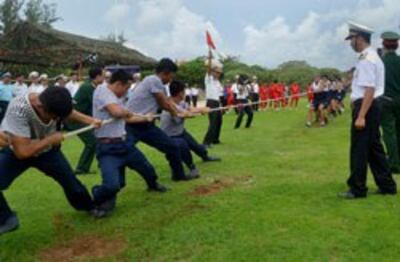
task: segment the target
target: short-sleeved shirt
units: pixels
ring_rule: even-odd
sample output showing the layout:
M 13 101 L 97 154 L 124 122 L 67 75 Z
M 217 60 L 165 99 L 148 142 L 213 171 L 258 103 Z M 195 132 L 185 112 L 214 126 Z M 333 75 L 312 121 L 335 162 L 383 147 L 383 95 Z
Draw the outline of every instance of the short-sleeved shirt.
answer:
M 51 121 L 48 123 L 44 123 L 39 117 L 34 110 L 30 102 L 29 98 L 29 94 L 25 94 L 27 95 L 17 97 L 11 101 L 8 108 L 4 119 L 1 125 L 0 130 L 4 131 L 7 134 L 30 139 L 35 140 L 40 140 L 56 132 L 57 132 L 57 121 Z M 51 149 L 50 145 L 47 149 L 42 152 L 42 153 L 47 151 Z
M 236 94 L 236 98 L 239 99 L 247 99 L 249 95 L 249 93 L 250 87 L 248 85 L 244 85 L 234 84 L 233 87 L 233 93 Z
M 15 97 L 19 96 L 24 95 L 28 92 L 28 88 L 26 84 L 22 83 L 22 84 L 15 83 L 14 86 L 14 88 L 12 93 L 13 97 Z
M 93 99 L 93 95 L 95 88 L 91 82 L 87 81 L 79 88 L 75 96 L 74 95 L 74 100 L 75 104 L 74 105 L 74 109 L 82 113 L 87 115 L 92 116 L 92 107 L 93 107 L 92 103 Z
M 158 103 L 155 95 L 159 93 L 166 95 L 166 88 L 159 77 L 155 75 L 147 77 L 134 89 L 130 98 L 129 98 L 127 107 L 131 112 L 139 114 L 156 114 L 160 107 Z
M 98 119 L 103 120 L 113 119 L 113 117 L 106 108 L 107 105 L 115 104 L 124 108 L 125 108 L 126 97 L 119 98 L 106 86 L 102 85 L 95 90 L 93 98 L 93 117 Z M 109 124 L 103 126 L 95 131 L 95 136 L 98 138 L 121 138 L 126 135 L 125 126 L 125 119 L 116 119 Z
M 389 52 L 384 56 L 383 60 L 385 67 L 385 73 L 386 71 L 385 78 L 385 96 L 387 96 L 391 98 L 400 98 L 400 56 L 399 56 L 394 52 Z
M 184 126 L 184 118 L 175 117 L 170 114 L 170 112 L 164 110 L 161 115 L 160 123 L 160 127 L 167 135 L 171 137 L 178 136 L 182 135 L 185 129 Z M 177 105 L 177 107 L 178 111 L 182 111 L 186 110 L 190 107 L 189 106 L 186 102 L 183 101 Z
M 45 87 L 43 85 L 39 84 L 32 84 L 29 86 L 29 90 L 27 90 L 31 93 L 36 93 L 40 94 L 41 93 L 45 90 Z
M 371 46 L 362 52 L 357 63 L 353 78 L 352 87 L 351 100 L 353 101 L 364 98 L 366 88 L 375 88 L 374 98 L 376 98 L 383 95 L 384 91 L 385 77 L 385 70 L 384 65 L 381 59 L 375 50 Z
M 215 100 L 219 101 L 221 94 L 223 94 L 223 88 L 221 82 L 217 79 L 216 79 L 211 75 L 207 74 L 205 78 L 206 96 L 207 99 L 210 100 Z
M 1 83 L 0 81 L 0 101 L 10 102 L 13 97 L 12 92 L 13 94 L 14 85 L 10 83 L 9 84 Z

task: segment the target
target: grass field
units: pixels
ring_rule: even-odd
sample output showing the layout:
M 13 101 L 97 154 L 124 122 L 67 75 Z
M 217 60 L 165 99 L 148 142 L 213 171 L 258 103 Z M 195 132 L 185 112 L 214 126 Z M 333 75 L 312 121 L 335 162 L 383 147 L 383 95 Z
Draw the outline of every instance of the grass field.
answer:
M 319 261 L 400 261 L 400 214 L 399 197 L 382 197 L 371 194 L 367 199 L 358 201 L 344 201 L 337 198 L 336 193 L 347 189 L 345 183 L 348 175 L 349 127 L 349 114 L 336 119 L 326 128 L 306 129 L 304 123 L 306 110 L 304 105 L 297 111 L 258 113 L 253 128 L 249 130 L 233 130 L 234 114 L 225 116 L 222 138 L 223 144 L 212 149 L 210 154 L 222 157 L 223 163 L 198 164 L 203 178 L 194 182 L 176 184 L 171 182 L 169 169 L 163 155 L 145 146 L 141 147 L 158 171 L 162 182 L 172 189 L 169 193 L 161 195 L 146 193 L 144 184 L 138 175 L 131 172 L 128 177 L 128 186 L 120 195 L 117 209 L 112 216 L 103 220 L 95 220 L 70 208 L 61 191 L 51 180 L 35 171 L 31 170 L 15 182 L 5 194 L 11 205 L 17 211 L 21 222 L 21 230 L 0 237 L 0 261 L 91 261 L 99 259 L 106 261 Z M 199 140 L 204 135 L 207 119 L 203 117 L 188 121 L 188 128 Z M 82 145 L 77 140 L 65 143 L 64 151 L 75 166 Z M 81 178 L 88 187 L 100 182 L 99 174 Z M 376 189 L 369 177 L 371 191 Z

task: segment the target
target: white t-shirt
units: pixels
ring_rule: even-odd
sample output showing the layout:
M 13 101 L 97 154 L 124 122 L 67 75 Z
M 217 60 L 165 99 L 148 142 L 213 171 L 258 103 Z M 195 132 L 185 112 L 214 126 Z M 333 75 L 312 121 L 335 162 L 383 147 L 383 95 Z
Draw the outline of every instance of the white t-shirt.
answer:
M 65 87 L 66 87 L 67 91 L 68 90 L 72 97 L 74 97 L 78 90 L 80 86 L 78 82 L 74 81 L 72 81 L 72 80 L 68 82 Z
M 199 89 L 194 87 L 192 87 L 191 90 L 191 95 L 194 96 L 198 96 L 199 94 Z
M 251 92 L 254 93 L 258 94 L 259 92 L 259 84 L 257 83 L 252 83 L 251 86 Z
M 221 94 L 223 94 L 223 88 L 221 82 L 217 79 L 216 79 L 211 75 L 207 74 L 205 78 L 206 96 L 206 98 L 210 100 L 214 100 L 219 101 Z
M 45 89 L 45 87 L 43 85 L 39 84 L 31 84 L 29 87 L 29 93 L 39 93 L 39 94 L 43 92 Z
M 365 92 L 367 87 L 374 88 L 375 90 L 374 98 L 380 97 L 384 94 L 385 76 L 385 70 L 384 65 L 381 59 L 375 50 L 371 46 L 362 52 L 356 65 L 356 70 L 355 70 L 353 79 L 352 86 L 351 100 L 353 101 L 364 98 Z

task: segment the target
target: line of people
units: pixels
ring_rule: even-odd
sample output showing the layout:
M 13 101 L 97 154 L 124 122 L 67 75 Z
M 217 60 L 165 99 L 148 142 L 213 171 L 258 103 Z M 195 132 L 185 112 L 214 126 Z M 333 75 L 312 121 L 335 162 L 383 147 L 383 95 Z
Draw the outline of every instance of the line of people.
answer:
M 85 107 L 74 105 L 71 94 L 66 88 L 54 86 L 44 89 L 41 93 L 27 92 L 11 100 L 0 128 L 0 145 L 5 146 L 0 152 L 0 234 L 17 229 L 19 225 L 18 217 L 8 204 L 3 193 L 12 184 L 15 179 L 31 167 L 35 167 L 56 181 L 62 188 L 71 206 L 78 210 L 87 212 L 98 219 L 111 213 L 116 205 L 118 193 L 126 186 L 126 168 L 134 170 L 141 176 L 150 192 L 168 192 L 167 188 L 159 183 L 156 170 L 141 151 L 136 147 L 137 143 L 142 142 L 164 154 L 171 168 L 171 179 L 176 182 L 193 180 L 199 178 L 199 171 L 194 163 L 191 152 L 195 153 L 205 162 L 215 162 L 221 159 L 209 155 L 206 147 L 198 143 L 184 127 L 184 119 L 192 117 L 199 113 L 206 114 L 210 112 L 208 107 L 193 109 L 184 102 L 184 84 L 173 80 L 178 69 L 177 65 L 171 59 L 162 59 L 157 66 L 154 74 L 146 78 L 131 91 L 133 81 L 132 76 L 121 70 L 114 72 L 104 85 L 102 69 L 94 69 L 89 72 L 90 80 L 79 88 L 74 98 L 85 97 Z M 74 122 L 85 125 L 93 125 L 97 127 L 93 133 L 95 144 L 95 151 L 102 177 L 101 183 L 93 187 L 90 194 L 86 187 L 80 182 L 60 148 L 64 138 L 61 132 L 64 124 L 67 128 Z M 160 127 L 155 124 L 155 115 L 162 109 L 161 123 Z M 111 118 L 115 121 L 103 127 L 102 122 Z M 167 96 L 167 86 L 168 84 L 171 97 Z M 188 172 L 184 170 L 187 165 Z
M 345 110 L 345 106 L 343 102 L 345 98 L 350 85 L 349 78 L 329 78 L 327 75 L 317 76 L 312 84 L 308 87 L 307 92 L 309 103 L 309 108 L 307 116 L 306 127 L 312 127 L 314 122 L 317 122 L 322 127 L 326 126 L 329 122 L 329 118 L 333 118 L 338 116 L 342 114 Z
M 277 111 L 290 107 L 291 108 L 297 108 L 300 98 L 301 92 L 301 88 L 299 84 L 295 82 L 286 85 L 282 83 L 280 83 L 276 80 L 270 83 L 259 84 L 256 76 L 254 76 L 249 84 L 249 97 L 250 101 L 256 104 L 252 107 L 254 111 L 264 111 L 268 109 L 273 109 Z M 233 84 L 229 84 L 225 87 L 224 96 L 224 100 L 226 101 L 226 105 L 235 105 L 236 103 L 235 95 L 237 95 L 235 88 L 239 81 L 240 75 L 237 75 Z M 269 100 L 272 101 L 265 102 Z

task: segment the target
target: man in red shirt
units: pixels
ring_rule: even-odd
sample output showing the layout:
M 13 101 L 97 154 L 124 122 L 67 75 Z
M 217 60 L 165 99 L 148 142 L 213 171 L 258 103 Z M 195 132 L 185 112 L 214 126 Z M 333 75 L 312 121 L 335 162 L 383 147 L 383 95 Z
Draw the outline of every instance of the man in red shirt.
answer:
M 264 84 L 260 86 L 260 99 L 262 102 L 260 104 L 260 108 L 263 112 L 264 111 L 266 110 L 268 105 L 268 101 L 267 100 L 269 99 L 268 94 L 268 88 L 267 84 Z
M 290 92 L 291 94 L 291 98 L 290 105 L 292 108 L 296 108 L 298 107 L 298 103 L 300 98 L 300 86 L 296 83 L 294 82 L 291 86 Z

